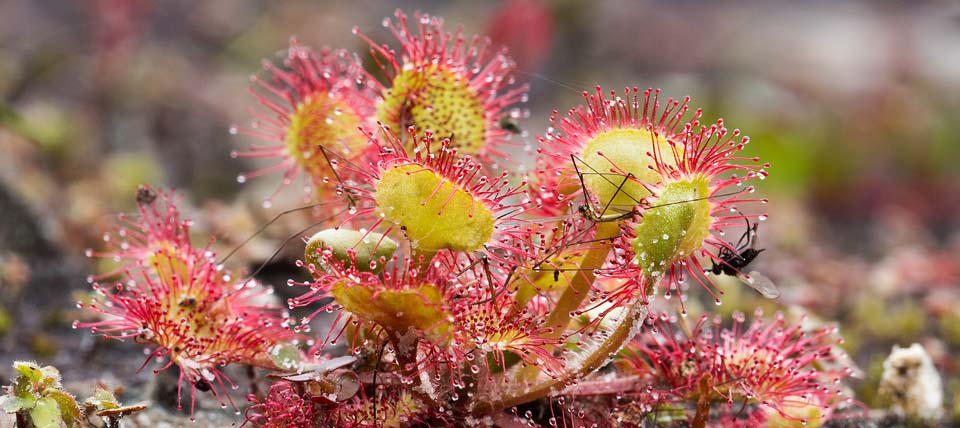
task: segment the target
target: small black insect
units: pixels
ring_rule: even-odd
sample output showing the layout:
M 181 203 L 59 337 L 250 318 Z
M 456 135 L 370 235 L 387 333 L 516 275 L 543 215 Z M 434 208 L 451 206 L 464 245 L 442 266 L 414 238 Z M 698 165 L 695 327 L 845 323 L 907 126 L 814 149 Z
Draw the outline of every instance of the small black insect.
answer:
M 747 219 L 747 229 L 737 243 L 736 250 L 725 247 L 721 248 L 717 255 L 720 260 L 720 264 L 713 260 L 710 270 L 714 275 L 724 274 L 736 277 L 765 297 L 773 299 L 779 297 L 780 291 L 770 279 L 756 271 L 752 271 L 748 274 L 741 272 L 765 249 L 755 249 L 758 224 L 756 223 L 751 226 Z
M 137 189 L 137 194 L 136 199 L 139 204 L 147 205 L 151 204 L 155 201 L 157 197 L 157 192 L 147 186 L 141 185 Z
M 211 386 L 210 385 L 206 380 L 202 379 L 198 379 L 194 384 L 196 389 L 200 391 L 206 392 L 211 390 Z
M 758 226 L 756 223 L 750 228 L 748 220 L 748 228 L 741 237 L 737 244 L 738 246 L 735 251 L 727 247 L 721 248 L 717 256 L 723 261 L 719 264 L 714 261 L 710 270 L 716 275 L 724 274 L 732 276 L 736 276 L 740 270 L 744 268 L 752 262 L 764 249 L 755 249 L 755 237 Z
M 509 132 L 513 134 L 520 134 L 523 132 L 518 123 L 507 117 L 503 117 L 505 118 L 500 119 L 498 126 L 502 129 Z

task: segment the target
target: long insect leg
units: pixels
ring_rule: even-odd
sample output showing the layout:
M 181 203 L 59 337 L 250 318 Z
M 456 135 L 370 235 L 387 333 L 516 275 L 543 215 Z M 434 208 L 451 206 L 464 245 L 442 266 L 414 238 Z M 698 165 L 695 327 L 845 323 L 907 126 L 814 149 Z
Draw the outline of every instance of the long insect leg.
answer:
M 637 178 L 630 173 L 625 174 L 612 172 L 606 173 L 600 172 L 574 154 L 571 154 L 571 160 L 581 185 L 581 191 L 584 196 L 585 205 L 593 210 L 592 204 L 589 197 L 589 192 L 584 181 L 584 176 L 588 174 L 592 175 L 596 175 L 602 178 L 608 184 L 612 186 L 617 186 L 616 182 L 607 176 Z M 604 209 L 601 214 L 602 215 L 612 206 L 612 202 L 619 194 L 623 193 L 633 201 L 635 205 L 641 205 L 645 203 L 644 198 L 638 199 L 629 193 L 622 191 L 622 184 L 620 186 Z M 593 172 L 585 173 L 581 171 L 577 163 L 581 163 L 588 168 Z
M 232 250 L 217 263 L 222 264 L 240 249 L 250 242 L 253 239 L 260 234 L 269 226 L 284 216 L 291 213 L 313 208 L 322 206 L 327 204 L 330 202 L 321 202 L 297 208 L 286 210 L 276 215 Z
M 334 218 L 347 211 L 347 209 L 343 209 L 319 221 L 313 223 L 287 238 L 281 244 L 268 259 L 263 262 L 253 273 L 247 276 L 242 282 L 246 282 L 255 277 L 280 253 L 287 244 L 295 238 L 302 235 L 311 229 L 320 225 L 333 218 Z
M 598 214 L 593 211 L 588 205 L 581 205 L 579 211 L 583 215 L 588 219 L 595 222 L 610 222 L 624 220 L 633 216 L 635 212 L 634 210 L 615 215 L 608 216 L 605 214 L 613 202 L 613 198 L 611 198 L 605 205 L 602 211 Z M 615 195 L 619 194 L 625 184 L 634 175 L 628 173 L 618 186 L 614 194 Z
M 292 213 L 322 206 L 332 203 L 325 201 L 283 211 L 276 215 L 232 250 L 217 263 L 221 264 L 224 263 L 233 255 L 257 236 L 262 233 L 271 225 L 277 221 L 282 217 Z M 352 164 L 350 161 L 334 153 L 328 154 L 328 150 L 322 145 L 318 145 L 319 148 L 338 183 L 338 187 L 344 189 L 344 183 L 337 170 L 336 166 L 331 159 L 331 155 L 339 157 L 339 161 L 344 161 Z M 356 201 L 354 197 L 344 190 L 345 198 L 347 199 L 349 206 L 356 206 Z M 334 217 L 331 216 L 323 221 Z M 353 165 L 354 169 L 357 166 Z
M 487 277 L 488 284 L 490 291 L 490 297 L 476 302 L 477 305 L 487 303 L 496 299 L 506 290 L 513 275 L 517 269 L 517 266 L 512 267 L 507 276 L 504 282 L 504 286 L 497 290 L 493 282 L 493 276 L 489 266 L 489 262 L 486 256 L 484 256 L 480 259 L 483 266 L 484 273 Z
M 746 223 L 746 228 L 743 235 L 742 234 L 736 245 L 737 251 L 742 251 L 747 248 L 751 247 L 752 236 L 751 232 L 751 226 L 748 218 L 740 212 L 738 211 L 743 218 Z
M 342 189 L 345 196 L 350 206 L 356 206 L 356 200 L 344 187 L 344 183 L 337 170 L 336 166 L 331 160 L 328 154 L 327 150 L 324 146 L 320 145 L 320 150 L 324 157 L 334 176 L 338 183 L 338 187 Z

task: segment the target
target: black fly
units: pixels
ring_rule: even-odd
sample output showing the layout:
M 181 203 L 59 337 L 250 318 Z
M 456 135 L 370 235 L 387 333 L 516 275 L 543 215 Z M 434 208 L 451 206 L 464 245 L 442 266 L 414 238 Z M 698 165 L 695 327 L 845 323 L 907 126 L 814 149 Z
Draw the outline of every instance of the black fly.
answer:
M 736 249 L 724 247 L 719 250 L 717 256 L 720 260 L 719 264 L 713 260 L 710 270 L 714 275 L 724 274 L 736 277 L 766 298 L 774 299 L 780 296 L 780 291 L 770 279 L 756 271 L 751 271 L 748 275 L 741 272 L 765 249 L 756 249 L 756 233 L 758 226 L 757 222 L 751 226 L 747 219 L 747 229 L 738 241 Z
M 751 228 L 749 226 L 738 242 L 738 246 L 735 251 L 727 247 L 721 248 L 717 256 L 721 259 L 721 264 L 712 263 L 711 271 L 716 275 L 724 274 L 732 276 L 736 276 L 740 270 L 744 268 L 752 262 L 764 249 L 759 249 L 754 248 L 756 232 L 758 224 L 754 224 Z
M 507 117 L 503 117 L 505 118 L 500 119 L 498 126 L 502 129 L 513 134 L 517 134 L 518 135 L 522 133 L 522 129 L 520 128 L 518 123 Z
M 142 205 L 147 205 L 152 204 L 156 199 L 158 194 L 154 190 L 149 187 L 144 185 L 140 185 L 137 189 L 137 193 L 136 198 L 137 202 Z

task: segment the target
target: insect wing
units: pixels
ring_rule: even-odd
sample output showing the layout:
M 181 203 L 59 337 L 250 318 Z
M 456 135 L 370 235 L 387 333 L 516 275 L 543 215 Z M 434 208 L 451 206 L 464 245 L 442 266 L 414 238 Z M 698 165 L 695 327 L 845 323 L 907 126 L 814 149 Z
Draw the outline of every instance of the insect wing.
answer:
M 780 291 L 776 285 L 767 277 L 756 271 L 752 271 L 748 274 L 741 273 L 737 275 L 739 279 L 747 285 L 755 290 L 764 297 L 770 299 L 777 299 L 780 295 Z

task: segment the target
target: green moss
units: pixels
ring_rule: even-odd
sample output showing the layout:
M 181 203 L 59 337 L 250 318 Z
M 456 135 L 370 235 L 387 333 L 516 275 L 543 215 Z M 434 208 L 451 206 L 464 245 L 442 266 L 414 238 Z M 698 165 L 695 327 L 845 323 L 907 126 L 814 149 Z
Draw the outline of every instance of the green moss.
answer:
M 910 301 L 901 301 L 896 304 L 888 303 L 878 296 L 867 296 L 858 299 L 854 307 L 854 320 L 858 327 L 874 337 L 890 341 L 915 341 L 922 333 L 926 325 L 927 314 L 917 303 Z
M 878 353 L 879 354 L 872 355 L 867 367 L 864 378 L 855 389 L 856 393 L 856 398 L 870 408 L 880 408 L 885 407 L 890 403 L 885 403 L 878 391 L 879 384 L 883 371 L 883 365 L 886 355 Z
M 943 339 L 953 346 L 960 346 L 960 311 L 954 311 L 941 315 L 938 319 L 938 325 Z
M 13 324 L 13 319 L 11 318 L 9 313 L 4 307 L 0 306 L 0 337 L 2 337 L 9 333 L 10 329 Z
M 146 183 L 158 183 L 163 181 L 164 173 L 155 158 L 145 152 L 124 151 L 112 154 L 107 158 L 102 167 L 103 175 L 110 194 L 117 203 L 122 205 L 124 209 L 133 209 L 135 205 L 135 200 L 132 196 L 139 185 Z
M 42 333 L 38 333 L 33 335 L 30 341 L 30 347 L 32 352 L 39 357 L 44 358 L 49 358 L 54 356 L 60 351 L 60 346 L 56 339 L 48 335 Z

